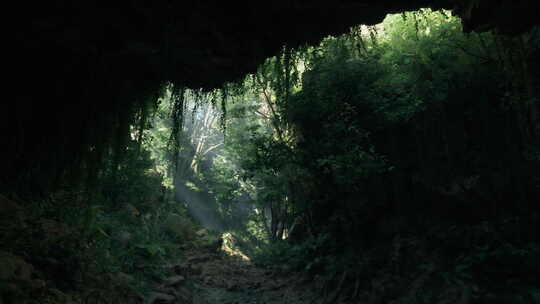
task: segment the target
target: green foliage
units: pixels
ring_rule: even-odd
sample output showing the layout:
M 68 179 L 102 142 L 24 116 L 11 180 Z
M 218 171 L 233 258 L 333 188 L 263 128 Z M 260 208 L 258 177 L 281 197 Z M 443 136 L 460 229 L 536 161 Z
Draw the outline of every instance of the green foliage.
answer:
M 106 159 L 107 167 L 98 176 L 100 182 L 86 189 L 58 191 L 25 214 L 18 224 L 21 228 L 16 239 L 2 233 L 3 240 L 9 241 L 9 251 L 29 258 L 28 262 L 38 271 L 38 278 L 45 282 L 47 294 L 41 296 L 44 303 L 67 303 L 93 300 L 108 303 L 112 299 L 127 299 L 149 290 L 152 281 L 166 275 L 160 265 L 179 260 L 182 252 L 181 247 L 190 243 L 195 237 L 195 226 L 182 205 L 168 199 L 169 193 L 162 185 L 163 179 L 162 175 L 154 171 L 154 164 L 148 151 L 132 140 L 120 159 L 116 160 L 113 154 Z M 26 303 L 33 303 L 29 297 Z
M 253 262 L 261 266 L 280 265 L 287 265 L 290 270 L 311 272 L 316 270 L 320 271 L 324 267 L 322 257 L 322 253 L 329 244 L 329 235 L 320 235 L 311 237 L 298 244 L 292 244 L 286 241 L 280 241 L 274 242 L 265 246 L 254 255 Z
M 523 120 L 524 89 L 528 80 L 518 62 L 529 59 L 513 51 L 518 42 L 492 33 L 463 35 L 459 20 L 443 12 L 422 11 L 389 16 L 382 25 L 356 28 L 342 37 L 325 39 L 319 46 L 295 51 L 285 48 L 280 56 L 270 59 L 240 85 L 241 90 L 230 91 L 224 123 L 226 134 L 222 147 L 206 158 L 195 158 L 195 162 L 205 159 L 209 165 L 188 176 L 189 181 L 208 197 L 228 230 L 232 231 L 242 240 L 245 249 L 260 257 L 262 263 L 281 262 L 279 255 L 288 256 L 296 265 L 325 254 L 346 256 L 349 250 L 371 249 L 385 246 L 401 235 L 445 234 L 445 226 L 475 224 L 487 219 L 520 214 L 532 206 L 529 198 L 537 195 L 537 162 L 533 148 L 520 150 L 531 137 L 531 124 Z M 312 254 L 303 241 L 330 234 L 333 250 Z M 302 222 L 298 238 L 287 243 L 282 241 L 296 222 Z M 186 141 L 180 148 L 190 150 L 193 144 Z M 513 205 L 504 203 L 518 197 L 520 202 Z M 348 264 L 345 260 L 333 264 Z
M 466 290 L 490 290 L 496 278 L 507 276 L 533 276 L 538 268 L 537 235 L 529 233 L 517 243 L 507 236 L 516 227 L 532 231 L 537 229 L 527 214 L 538 209 L 531 199 L 538 196 L 538 162 L 534 148 L 537 142 L 531 114 L 538 105 L 527 102 L 537 88 L 530 69 L 522 67 L 534 63 L 534 42 L 526 52 L 519 52 L 519 39 L 504 37 L 494 33 L 462 34 L 460 21 L 444 13 L 424 11 L 388 17 L 383 25 L 355 29 L 347 36 L 326 39 L 321 45 L 296 53 L 294 67 L 284 68 L 288 54 L 272 59 L 246 83 L 253 93 L 237 96 L 245 103 L 230 107 L 227 129 L 227 141 L 206 181 L 231 218 L 237 213 L 233 207 L 244 194 L 249 198 L 252 208 L 237 227 L 260 240 L 251 252 L 259 264 L 286 263 L 296 269 L 359 276 L 363 272 L 386 279 L 376 268 L 381 267 L 391 278 L 398 267 L 423 275 L 428 271 L 417 268 L 428 255 L 413 252 L 420 249 L 420 244 L 445 244 L 433 249 L 438 257 L 426 264 L 443 268 L 447 279 L 433 279 L 434 290 L 424 294 L 426 302 L 444 297 L 444 289 L 452 286 Z M 275 237 L 280 228 L 290 229 L 296 221 L 302 222 L 301 236 L 287 241 Z M 408 263 L 401 259 L 400 239 L 410 236 Z M 516 217 L 516 223 L 509 226 L 499 221 Z M 354 262 L 357 251 L 363 251 L 361 262 Z M 531 281 L 525 279 L 514 285 L 531 285 Z M 483 297 L 480 291 L 474 291 L 474 297 Z M 397 251 L 384 252 L 395 246 Z

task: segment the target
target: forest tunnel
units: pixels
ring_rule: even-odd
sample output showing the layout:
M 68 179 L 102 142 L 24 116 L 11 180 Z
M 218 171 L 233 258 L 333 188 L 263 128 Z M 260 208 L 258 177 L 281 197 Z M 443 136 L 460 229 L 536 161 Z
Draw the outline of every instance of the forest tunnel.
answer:
M 0 165 L 0 192 L 11 193 L 45 192 L 63 181 L 76 179 L 77 167 L 90 175 L 97 169 L 95 162 L 105 150 L 122 144 L 129 135 L 130 127 L 137 120 L 144 121 L 146 106 L 155 100 L 161 84 L 171 82 L 181 86 L 211 90 L 254 71 L 265 59 L 280 52 L 284 45 L 291 47 L 317 43 L 326 36 L 346 33 L 352 25 L 380 23 L 387 14 L 428 7 L 450 9 L 462 18 L 465 31 L 483 31 L 494 29 L 511 34 L 520 33 L 539 23 L 534 0 L 509 1 L 465 0 L 306 1 L 302 0 L 258 2 L 252 1 L 124 1 L 111 3 L 87 1 L 79 2 L 57 0 L 14 9 L 18 19 L 11 27 L 15 40 L 9 47 L 13 53 L 9 75 L 14 99 L 4 101 L 0 123 L 4 136 Z

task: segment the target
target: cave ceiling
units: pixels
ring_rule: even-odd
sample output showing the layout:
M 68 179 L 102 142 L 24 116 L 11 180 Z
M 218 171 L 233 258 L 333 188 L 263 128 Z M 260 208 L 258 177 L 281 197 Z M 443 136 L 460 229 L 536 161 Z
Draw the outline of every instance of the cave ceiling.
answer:
M 360 24 L 375 24 L 381 22 L 387 14 L 426 7 L 451 9 L 463 19 L 465 30 L 485 30 L 495 28 L 509 32 L 520 32 L 538 22 L 533 1 L 516 0 L 512 1 L 476 0 L 352 0 L 330 1 L 326 0 L 232 1 L 145 1 L 141 0 L 123 1 L 51 1 L 25 8 L 24 24 L 16 27 L 17 47 L 22 47 L 23 53 L 39 61 L 48 61 L 76 77 L 77 69 L 89 64 L 88 70 L 102 65 L 101 70 L 93 71 L 97 77 L 118 77 L 127 79 L 131 77 L 146 78 L 150 81 L 172 81 L 189 87 L 211 89 L 221 86 L 224 82 L 236 80 L 253 71 L 264 59 L 277 54 L 283 45 L 295 46 L 316 43 L 326 36 L 344 33 L 352 26 Z M 39 62 L 30 67 L 41 67 Z

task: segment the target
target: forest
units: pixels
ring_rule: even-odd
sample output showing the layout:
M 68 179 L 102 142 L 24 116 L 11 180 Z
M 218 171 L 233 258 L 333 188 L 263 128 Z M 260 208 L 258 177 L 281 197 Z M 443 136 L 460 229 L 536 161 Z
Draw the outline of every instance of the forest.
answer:
M 381 24 L 354 26 L 346 34 L 326 37 L 318 43 L 299 46 L 283 45 L 278 55 L 265 60 L 255 72 L 215 90 L 187 88 L 172 81 L 159 84 L 157 91 L 140 93 L 140 102 L 95 116 L 104 126 L 81 135 L 82 151 L 63 149 L 64 137 L 44 144 L 59 146 L 52 167 L 47 167 L 37 152 L 31 169 L 20 172 L 18 181 L 0 182 L 0 304 L 211 303 L 312 303 L 427 304 L 540 303 L 540 27 L 512 35 L 496 31 L 464 32 L 460 19 L 447 10 L 423 9 L 388 15 Z M 58 125 L 85 124 L 70 116 Z M 98 140 L 100 134 L 112 134 L 107 140 Z M 120 81 L 115 89 L 126 90 Z M 54 167 L 55 162 L 70 165 Z

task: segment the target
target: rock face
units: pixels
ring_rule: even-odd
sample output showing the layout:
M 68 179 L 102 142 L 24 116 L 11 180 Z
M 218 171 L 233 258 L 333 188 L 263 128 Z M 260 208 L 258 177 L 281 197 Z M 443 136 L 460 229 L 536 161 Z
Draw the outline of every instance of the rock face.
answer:
M 9 28 L 15 40 L 7 46 L 10 66 L 7 70 L 10 91 L 15 95 L 3 103 L 0 119 L 0 128 L 6 136 L 0 156 L 0 187 L 17 191 L 13 186 L 45 189 L 54 185 L 55 177 L 66 167 L 78 161 L 113 134 L 128 135 L 125 124 L 161 84 L 168 81 L 193 88 L 213 89 L 253 71 L 265 58 L 277 54 L 284 45 L 295 46 L 317 42 L 328 35 L 346 33 L 351 25 L 374 24 L 382 21 L 386 14 L 426 7 L 452 9 L 463 18 L 465 30 L 486 30 L 494 27 L 513 33 L 525 30 L 540 22 L 534 9 L 536 0 L 509 1 L 475 0 L 350 0 L 330 1 L 326 0 L 230 1 L 209 0 L 205 1 L 78 1 L 56 0 L 29 4 L 23 2 L 9 12 L 14 21 Z
M 255 1 L 152 1 L 152 5 L 141 1 L 118 1 L 113 5 L 100 5 L 92 1 L 75 2 L 64 0 L 57 0 L 42 7 L 34 6 L 24 11 L 26 16 L 16 30 L 17 45 L 39 57 L 46 58 L 61 51 L 79 55 L 79 60 L 72 62 L 72 69 L 76 69 L 78 64 L 85 65 L 86 60 L 94 58 L 99 66 L 101 60 L 111 64 L 121 65 L 130 61 L 135 64 L 134 69 L 147 73 L 145 77 L 176 81 L 194 88 L 214 88 L 226 81 L 234 80 L 254 70 L 262 60 L 277 53 L 284 44 L 295 46 L 306 43 L 313 43 L 328 35 L 345 33 L 350 26 L 361 24 L 373 24 L 381 22 L 386 14 L 426 7 L 452 9 L 463 18 L 466 30 L 484 30 L 495 27 L 511 32 L 522 31 L 538 22 L 533 9 L 536 3 L 532 0 L 515 1 L 465 0 L 389 0 L 377 1 L 371 0 L 311 1 L 301 0 Z

